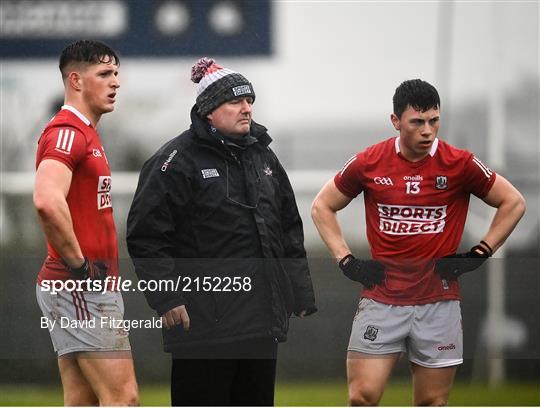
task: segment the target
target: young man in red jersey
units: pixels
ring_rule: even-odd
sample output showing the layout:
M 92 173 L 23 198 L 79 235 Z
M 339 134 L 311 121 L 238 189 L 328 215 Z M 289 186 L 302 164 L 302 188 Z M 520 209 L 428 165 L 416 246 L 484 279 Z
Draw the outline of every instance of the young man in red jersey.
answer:
M 65 88 L 65 104 L 45 128 L 39 140 L 36 163 L 37 169 L 33 199 L 48 244 L 48 255 L 39 273 L 36 295 L 57 354 L 65 405 L 138 405 L 138 392 L 127 332 L 109 324 L 103 324 L 103 319 L 122 319 L 124 306 L 120 292 L 110 290 L 100 291 L 114 277 L 118 276 L 118 254 L 115 228 L 110 197 L 111 173 L 96 127 L 102 114 L 113 111 L 117 90 L 120 86 L 118 75 L 119 58 L 113 50 L 101 42 L 84 40 L 75 42 L 64 49 L 60 57 L 59 65 Z M 60 282 L 75 290 L 54 290 Z M 91 287 L 98 291 L 82 290 Z
M 402 352 L 408 352 L 413 378 L 414 405 L 446 405 L 457 367 L 462 361 L 462 333 L 458 276 L 476 269 L 504 243 L 525 211 L 525 202 L 520 193 L 502 176 L 497 175 L 470 152 L 458 149 L 437 138 L 440 115 L 440 100 L 436 89 L 427 82 L 417 79 L 403 82 L 396 90 L 393 100 L 395 108 L 390 120 L 400 135 L 372 146 L 357 154 L 347 162 L 339 173 L 322 188 L 312 205 L 312 216 L 321 236 L 346 276 L 365 285 L 351 331 L 347 360 L 350 405 L 376 405 L 380 400 L 392 370 Z M 341 232 L 336 213 L 347 205 L 362 191 L 364 195 L 368 239 L 373 259 L 363 260 L 354 258 Z M 478 243 L 469 252 L 456 254 L 462 236 L 471 193 L 497 209 L 490 227 Z

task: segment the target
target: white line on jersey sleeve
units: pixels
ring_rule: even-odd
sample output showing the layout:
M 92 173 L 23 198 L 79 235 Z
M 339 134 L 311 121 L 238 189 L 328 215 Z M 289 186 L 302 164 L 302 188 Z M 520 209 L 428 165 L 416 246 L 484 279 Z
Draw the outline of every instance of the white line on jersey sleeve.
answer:
M 63 135 L 63 130 L 62 128 L 59 132 L 57 141 L 56 148 L 60 148 L 61 143 Z
M 70 138 L 69 143 L 67 149 L 68 152 L 72 151 L 71 150 L 74 138 L 75 132 L 72 130 L 70 134 Z
M 342 169 L 340 173 L 340 175 L 343 175 L 346 170 L 350 164 L 352 164 L 357 158 L 357 156 L 354 156 L 346 162 Z
M 491 174 L 492 176 L 492 171 L 486 166 L 478 159 L 474 156 L 473 157 L 473 162 L 483 171 L 487 178 L 490 178 Z
M 67 151 L 66 147 L 67 145 L 69 134 L 70 133 L 66 130 L 64 133 L 63 141 L 62 143 L 61 150 Z

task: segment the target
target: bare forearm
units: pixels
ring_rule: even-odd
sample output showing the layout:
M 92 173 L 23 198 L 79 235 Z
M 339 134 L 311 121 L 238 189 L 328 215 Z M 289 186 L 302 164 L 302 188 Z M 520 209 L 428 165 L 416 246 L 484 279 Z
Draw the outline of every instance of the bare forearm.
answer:
M 525 204 L 522 198 L 518 197 L 516 199 L 503 203 L 498 207 L 489 229 L 483 239 L 486 242 L 492 247 L 493 251 L 496 251 L 505 241 L 512 232 L 523 215 L 525 211 Z
M 44 232 L 48 240 L 57 252 L 70 266 L 77 267 L 83 262 L 83 255 L 73 229 L 72 220 L 66 200 L 52 198 L 37 208 L 40 221 Z
M 344 238 L 339 224 L 337 218 L 337 214 L 329 209 L 314 208 L 312 210 L 312 217 L 316 227 L 321 237 L 329 249 L 333 257 L 339 260 L 351 252 Z
M 344 208 L 351 202 L 352 198 L 347 196 L 340 192 L 336 186 L 333 177 L 323 187 L 316 197 L 312 205 L 311 214 L 315 225 L 321 237 L 329 249 L 333 257 L 339 261 L 351 252 L 343 236 L 337 217 L 337 212 Z

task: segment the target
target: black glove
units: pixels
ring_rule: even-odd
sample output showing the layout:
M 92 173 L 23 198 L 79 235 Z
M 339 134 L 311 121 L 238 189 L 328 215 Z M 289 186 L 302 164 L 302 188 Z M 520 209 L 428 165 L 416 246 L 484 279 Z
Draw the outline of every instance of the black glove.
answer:
M 385 278 L 385 266 L 379 262 L 374 260 L 362 260 L 355 258 L 351 253 L 340 260 L 339 265 L 345 276 L 354 281 L 360 282 L 367 288 L 372 289 L 376 284 L 380 284 Z
M 106 264 L 100 261 L 89 261 L 87 257 L 85 257 L 84 262 L 82 266 L 78 268 L 73 268 L 68 266 L 68 269 L 73 276 L 77 279 L 86 280 L 86 279 L 97 280 L 104 280 L 106 277 L 108 268 Z
M 464 273 L 472 271 L 478 268 L 491 256 L 492 252 L 490 246 L 486 244 L 487 248 L 481 245 L 474 246 L 469 252 L 465 253 L 455 254 L 446 256 L 437 260 L 435 264 L 435 271 L 439 274 L 442 279 L 449 280 L 454 280 Z

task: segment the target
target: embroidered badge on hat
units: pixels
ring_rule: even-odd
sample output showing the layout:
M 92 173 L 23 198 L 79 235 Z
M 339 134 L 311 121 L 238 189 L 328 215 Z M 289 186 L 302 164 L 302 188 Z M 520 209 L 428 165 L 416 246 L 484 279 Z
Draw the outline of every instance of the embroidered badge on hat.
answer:
M 251 94 L 252 92 L 251 87 L 248 85 L 242 85 L 240 86 L 239 86 L 232 88 L 232 90 L 235 96 L 238 96 L 246 94 Z

